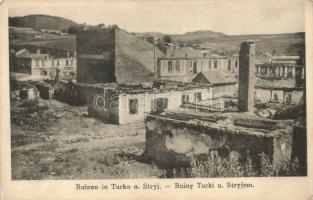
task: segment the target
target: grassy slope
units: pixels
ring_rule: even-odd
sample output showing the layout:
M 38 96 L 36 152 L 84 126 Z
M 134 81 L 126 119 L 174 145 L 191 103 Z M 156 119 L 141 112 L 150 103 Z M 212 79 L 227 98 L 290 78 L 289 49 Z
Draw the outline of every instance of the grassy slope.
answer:
M 76 23 L 70 20 L 64 18 L 45 15 L 30 15 L 22 17 L 15 17 L 9 18 L 9 25 L 17 27 L 25 27 L 32 28 L 36 30 L 45 29 L 62 30 L 60 31 L 66 30 L 71 26 L 76 25 Z M 74 51 L 76 48 L 76 37 L 72 35 L 64 36 L 57 35 L 51 34 L 47 34 L 47 38 L 41 39 L 33 39 L 24 40 L 21 38 L 17 38 L 13 40 L 10 40 L 10 47 L 21 48 L 31 46 L 44 47 L 54 49 L 67 50 Z
M 33 39 L 25 41 L 17 40 L 10 40 L 10 46 L 13 47 L 20 48 L 30 46 L 42 47 L 54 49 L 64 50 L 75 51 L 76 49 L 76 36 L 72 35 L 68 35 L 70 36 L 55 36 L 52 38 L 37 39 Z
M 272 53 L 273 50 L 275 50 L 277 54 L 283 54 L 287 52 L 289 47 L 295 44 L 304 43 L 304 33 L 298 33 L 276 34 L 269 34 L 247 35 L 227 35 L 220 33 L 209 31 L 196 31 L 178 35 L 170 35 L 174 41 L 175 41 L 179 44 L 192 44 L 199 43 L 206 44 L 214 50 L 222 51 L 226 52 L 230 51 L 234 53 L 238 53 L 241 42 L 245 40 L 258 40 L 256 51 L 260 53 L 264 53 L 267 52 Z M 165 34 L 151 32 L 153 33 L 146 33 L 162 39 Z M 135 33 L 138 35 L 144 35 L 144 33 Z
M 303 43 L 304 41 L 304 34 L 302 33 L 293 33 L 289 34 L 285 34 L 265 35 L 249 35 L 229 36 L 221 38 L 210 39 L 206 41 L 202 41 L 209 45 L 214 49 L 227 51 L 228 50 L 239 51 L 240 43 L 245 40 L 257 40 L 256 51 L 258 53 L 263 53 L 267 52 L 272 53 L 273 50 L 275 50 L 277 54 L 283 54 L 288 52 L 288 48 L 292 45 L 294 44 Z

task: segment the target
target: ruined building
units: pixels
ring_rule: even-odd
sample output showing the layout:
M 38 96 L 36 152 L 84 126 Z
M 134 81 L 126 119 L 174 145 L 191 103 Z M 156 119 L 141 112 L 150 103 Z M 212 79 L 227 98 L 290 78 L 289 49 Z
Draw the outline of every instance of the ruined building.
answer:
M 165 167 L 178 167 L 187 166 L 191 159 L 206 156 L 217 157 L 215 156 L 227 157 L 231 155 L 235 155 L 243 161 L 249 157 L 252 159 L 253 164 L 260 164 L 260 154 L 265 153 L 270 159 L 274 163 L 279 167 L 287 160 L 291 159 L 297 150 L 293 146 L 304 146 L 297 143 L 299 140 L 294 140 L 295 137 L 305 138 L 305 132 L 295 132 L 293 128 L 291 120 L 279 120 L 270 119 L 258 116 L 253 112 L 254 108 L 254 91 L 253 82 L 255 65 L 254 64 L 255 43 L 252 40 L 241 43 L 239 74 L 239 85 L 238 112 L 225 110 L 222 112 L 209 112 L 205 110 L 200 111 L 195 109 L 186 111 L 178 110 L 170 110 L 160 113 L 148 113 L 146 119 L 146 142 L 145 157 Z
M 147 113 L 159 110 L 165 110 L 178 109 L 183 105 L 196 106 L 200 103 L 211 108 L 216 107 L 221 107 L 221 103 L 213 99 L 224 94 L 225 90 L 220 89 L 222 84 L 218 83 L 218 88 L 214 90 L 215 84 L 208 82 L 193 82 L 185 83 L 180 81 L 160 80 L 155 76 L 157 58 L 164 55 L 151 44 L 136 37 L 118 28 L 91 28 L 89 29 L 80 31 L 77 35 L 77 53 L 78 63 L 77 74 L 78 72 L 77 84 L 84 84 L 86 89 L 85 91 L 88 110 L 88 114 L 102 120 L 118 124 L 122 124 L 143 121 Z M 236 81 L 231 81 L 231 85 L 237 85 Z M 99 108 L 98 103 L 102 105 Z M 229 90 L 233 93 L 235 91 Z
M 81 83 L 86 83 L 90 84 L 99 83 L 110 83 L 114 82 L 119 83 L 130 83 L 151 82 L 155 78 L 154 73 L 156 65 L 156 58 L 163 54 L 151 44 L 138 38 L 135 36 L 125 31 L 115 27 L 111 28 L 91 28 L 79 31 L 77 35 L 77 57 L 78 61 L 77 72 L 78 76 L 77 81 Z
M 43 53 L 39 47 L 34 54 L 27 49 L 22 49 L 10 55 L 10 71 L 16 73 L 27 74 L 33 77 L 42 77 L 42 79 L 54 79 L 57 70 L 60 70 L 60 75 L 62 79 L 76 79 L 76 65 L 77 67 L 76 58 L 76 52 L 67 52 L 60 56 L 55 56 L 48 53 Z

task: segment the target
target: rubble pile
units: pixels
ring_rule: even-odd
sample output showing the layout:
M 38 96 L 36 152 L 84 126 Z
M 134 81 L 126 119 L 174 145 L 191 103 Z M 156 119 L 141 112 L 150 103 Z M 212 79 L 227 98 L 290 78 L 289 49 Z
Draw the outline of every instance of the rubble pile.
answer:
M 34 105 L 30 107 L 20 107 L 12 109 L 11 114 L 11 121 L 17 125 L 21 126 L 23 129 L 28 130 L 39 131 L 43 131 L 47 129 L 50 126 L 57 120 L 57 116 L 54 110 L 53 109 L 46 106 L 42 106 Z
M 261 117 L 272 119 L 281 120 L 293 119 L 304 118 L 305 116 L 305 107 L 304 109 L 303 105 L 285 104 L 284 104 L 267 103 L 265 104 L 260 104 L 256 105 L 257 111 L 256 109 L 255 114 Z

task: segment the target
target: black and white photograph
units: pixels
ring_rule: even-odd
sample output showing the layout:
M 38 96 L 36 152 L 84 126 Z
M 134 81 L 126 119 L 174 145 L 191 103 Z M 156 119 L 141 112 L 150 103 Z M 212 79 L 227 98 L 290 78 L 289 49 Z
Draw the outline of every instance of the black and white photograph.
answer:
M 285 1 L 244 1 L 219 3 L 215 1 L 171 1 L 167 3 L 136 1 L 132 4 L 112 3 L 107 5 L 65 6 L 9 7 L 8 12 L 8 45 L 9 67 L 9 72 L 11 175 L 12 181 L 49 180 L 163 179 L 194 178 L 268 177 L 307 177 L 307 120 L 305 34 L 305 1 Z

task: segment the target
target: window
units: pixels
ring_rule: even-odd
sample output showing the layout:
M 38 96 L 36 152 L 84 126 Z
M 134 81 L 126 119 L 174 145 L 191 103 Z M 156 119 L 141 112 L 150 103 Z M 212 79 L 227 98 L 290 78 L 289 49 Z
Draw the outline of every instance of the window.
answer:
M 36 60 L 36 67 L 39 67 L 39 62 L 40 61 Z
M 292 76 L 292 67 L 288 67 L 287 70 L 287 78 L 291 78 Z
M 235 66 L 237 69 L 238 65 L 238 60 L 236 60 L 235 62 Z
M 40 60 L 42 61 L 42 66 L 45 66 L 45 61 L 44 60 Z
M 296 69 L 295 67 L 295 78 L 298 79 L 302 78 L 302 68 L 301 67 L 297 67 Z
M 212 64 L 211 60 L 208 60 L 209 67 L 210 71 L 212 67 Z
M 195 101 L 198 102 L 202 100 L 201 97 L 201 93 L 195 93 Z
M 193 69 L 193 73 L 197 73 L 197 61 L 193 61 L 192 64 Z
M 278 102 L 278 96 L 276 92 L 275 94 L 274 92 L 272 101 L 274 102 Z
M 70 60 L 70 65 L 73 66 L 73 59 Z
M 176 70 L 175 68 L 176 72 L 180 72 L 180 61 L 176 61 Z
M 56 65 L 55 64 L 54 59 L 52 59 L 52 66 Z
M 173 61 L 168 61 L 168 72 L 172 72 L 173 71 L 172 62 Z
M 68 60 L 66 60 L 66 66 L 70 65 L 69 64 Z
M 58 59 L 57 64 L 58 67 L 60 65 L 60 61 Z
M 193 63 L 192 61 L 189 61 L 189 72 L 193 72 L 193 65 L 192 67 Z
M 271 77 L 276 77 L 276 75 L 275 68 L 273 67 L 269 67 L 270 78 Z
M 288 93 L 287 94 L 286 99 L 286 103 L 289 104 L 292 102 L 292 93 L 290 92 Z
M 229 58 L 228 63 L 228 71 L 231 71 L 231 60 Z
M 182 95 L 182 104 L 186 104 L 189 103 L 189 95 Z
M 129 113 L 132 114 L 137 114 L 138 112 L 138 99 L 129 99 Z
M 218 64 L 216 59 L 215 61 L 214 59 L 214 68 L 217 69 L 217 64 Z
M 41 72 L 40 70 L 40 75 L 43 76 L 47 76 L 47 74 L 48 74 L 46 70 L 42 70 Z

